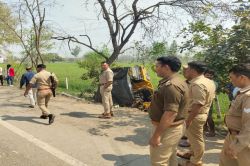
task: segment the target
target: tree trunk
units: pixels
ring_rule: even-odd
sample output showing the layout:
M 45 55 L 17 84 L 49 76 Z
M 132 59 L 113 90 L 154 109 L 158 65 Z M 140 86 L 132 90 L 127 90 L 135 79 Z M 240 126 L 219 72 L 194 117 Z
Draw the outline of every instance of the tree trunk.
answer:
M 113 52 L 109 58 L 107 59 L 107 63 L 111 65 L 118 57 L 120 53 L 120 50 L 115 50 L 117 51 L 113 51 Z

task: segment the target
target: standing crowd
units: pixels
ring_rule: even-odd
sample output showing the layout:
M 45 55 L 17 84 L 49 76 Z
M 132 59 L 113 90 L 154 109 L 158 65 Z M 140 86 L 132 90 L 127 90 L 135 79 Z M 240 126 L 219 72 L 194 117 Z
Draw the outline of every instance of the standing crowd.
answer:
M 155 69 L 158 76 L 163 79 L 159 82 L 158 88 L 154 93 L 149 111 L 149 115 L 152 123 L 152 135 L 149 142 L 150 146 L 150 157 L 152 166 L 175 166 L 179 165 L 188 166 L 201 166 L 205 150 L 204 131 L 204 127 L 208 123 L 211 129 L 210 135 L 215 135 L 214 126 L 214 122 L 211 120 L 212 116 L 211 106 L 216 96 L 216 86 L 215 82 L 211 80 L 211 75 L 214 75 L 203 62 L 194 61 L 189 63 L 183 73 L 186 80 L 182 79 L 178 73 L 181 68 L 181 61 L 176 57 L 169 56 L 158 58 L 155 65 Z M 250 63 L 234 65 L 229 72 L 230 79 L 234 87 L 238 87 L 238 91 L 230 105 L 230 107 L 225 117 L 225 123 L 228 129 L 228 134 L 225 140 L 223 148 L 220 155 L 220 166 L 246 166 L 250 165 L 250 90 Z M 190 151 L 184 154 L 177 154 L 177 146 L 182 135 L 186 135 L 190 145 Z M 178 163 L 177 155 L 188 160 L 185 164 Z
M 204 133 L 208 136 L 215 136 L 215 125 L 212 117 L 213 105 L 214 100 L 217 110 L 219 106 L 216 94 L 217 84 L 213 79 L 215 74 L 214 71 L 208 68 L 205 63 L 197 61 L 190 62 L 187 66 L 183 66 L 183 75 L 185 79 L 182 78 L 179 73 L 182 66 L 181 62 L 177 57 L 171 56 L 166 56 L 157 58 L 155 65 L 155 73 L 163 79 L 159 81 L 158 87 L 154 92 L 149 110 L 148 110 L 152 125 L 152 133 L 149 140 L 150 148 L 150 158 L 152 166 L 202 166 L 202 161 L 205 149 Z M 228 129 L 228 134 L 225 139 L 224 145 L 220 155 L 220 166 L 250 166 L 250 73 L 250 62 L 233 66 L 228 72 L 233 88 L 228 92 L 229 96 L 233 95 L 230 106 L 225 117 L 225 124 Z M 107 62 L 102 62 L 102 72 L 100 78 L 100 90 L 104 111 L 98 118 L 110 119 L 113 115 L 112 107 L 113 103 L 111 94 L 114 75 Z M 177 147 L 180 140 L 185 135 L 191 150 L 183 154 L 177 152 Z M 178 163 L 177 155 L 188 160 L 183 164 Z M 206 133 L 203 131 L 209 131 Z
M 8 63 L 5 71 L 1 66 L 0 69 L 0 82 L 2 87 L 4 84 L 4 80 L 6 80 L 8 86 L 13 86 L 14 77 L 15 75 L 15 71 L 13 67 L 9 64 Z

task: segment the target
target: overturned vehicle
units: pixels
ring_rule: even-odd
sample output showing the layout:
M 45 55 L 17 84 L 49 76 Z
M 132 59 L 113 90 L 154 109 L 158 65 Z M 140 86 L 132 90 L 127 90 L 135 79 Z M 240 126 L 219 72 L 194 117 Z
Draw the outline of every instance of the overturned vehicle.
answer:
M 112 94 L 113 102 L 118 105 L 121 106 L 135 107 L 145 111 L 147 110 L 150 104 L 152 95 L 153 93 L 153 86 L 151 82 L 150 83 L 150 78 L 146 70 L 143 66 L 136 66 L 132 67 L 126 67 L 112 68 L 113 73 L 114 71 L 113 87 Z M 94 98 L 96 102 L 101 102 L 101 98 L 99 89 Z

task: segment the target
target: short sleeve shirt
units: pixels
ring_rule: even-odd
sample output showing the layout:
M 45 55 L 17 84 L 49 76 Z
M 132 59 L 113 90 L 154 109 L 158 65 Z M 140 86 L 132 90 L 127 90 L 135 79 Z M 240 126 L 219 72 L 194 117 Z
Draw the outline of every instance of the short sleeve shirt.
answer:
M 216 89 L 215 84 L 212 80 L 209 79 L 204 77 L 204 75 L 200 75 L 202 76 L 197 77 L 190 81 L 190 102 L 189 106 L 191 107 L 194 104 L 198 104 L 202 105 L 201 109 L 199 113 L 208 113 L 209 110 L 211 106 L 212 102 L 215 97 L 215 93 Z
M 45 70 L 40 71 L 39 73 L 35 74 L 33 78 L 31 79 L 30 83 L 34 85 L 35 84 L 37 84 L 37 88 L 40 89 L 45 89 L 50 87 L 51 86 L 51 82 L 50 78 L 51 74 L 53 76 L 56 83 L 58 84 L 58 80 L 55 74 L 53 73 L 51 73 Z
M 236 97 L 234 101 L 232 101 L 230 108 L 225 118 L 225 120 L 226 124 L 229 129 L 234 130 L 240 131 L 238 135 L 236 137 L 237 140 L 230 145 L 236 152 L 240 152 L 242 150 L 246 147 L 250 147 L 250 86 L 247 87 L 242 89 L 241 89 Z
M 114 74 L 113 72 L 109 67 L 108 69 L 102 72 L 99 78 L 99 80 L 100 84 L 104 84 L 111 81 L 112 83 Z
M 172 111 L 177 113 L 176 121 L 183 119 L 184 119 L 184 110 L 185 110 L 188 103 L 188 88 L 187 83 L 183 80 L 178 75 L 174 75 L 172 78 L 168 79 L 164 79 L 159 82 L 158 89 L 154 92 L 149 110 L 149 115 L 152 121 L 160 122 L 161 118 L 163 115 L 165 111 Z

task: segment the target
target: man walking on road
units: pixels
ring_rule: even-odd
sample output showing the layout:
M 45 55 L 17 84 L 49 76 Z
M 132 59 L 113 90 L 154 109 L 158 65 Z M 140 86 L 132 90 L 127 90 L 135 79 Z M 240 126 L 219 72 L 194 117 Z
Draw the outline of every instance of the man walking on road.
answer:
M 29 83 L 35 74 L 32 70 L 32 67 L 26 67 L 26 73 L 23 74 L 20 81 L 20 90 L 24 84 L 25 86 L 26 84 L 26 88 L 27 87 Z M 37 87 L 35 83 L 33 86 L 32 84 L 32 88 L 28 91 L 28 95 L 30 102 L 31 105 L 28 107 L 33 108 L 35 107 L 37 100 L 37 96 L 36 98 L 37 94 L 36 95 L 37 91 Z
M 225 140 L 223 149 L 221 153 L 220 160 L 220 166 L 250 166 L 250 63 L 245 64 L 240 64 L 233 67 L 230 71 L 230 77 L 231 81 L 235 87 L 241 88 L 238 93 L 236 97 L 232 102 L 228 112 L 225 117 L 225 122 L 229 132 Z
M 3 69 L 4 68 L 0 67 L 0 78 L 1 86 L 3 86 L 3 80 L 4 78 L 3 73 Z
M 190 79 L 190 100 L 188 112 L 188 117 L 186 121 L 187 129 L 187 134 L 191 147 L 191 152 L 183 155 L 183 158 L 189 158 L 190 156 L 190 161 L 186 162 L 186 166 L 202 166 L 202 159 L 204 152 L 205 148 L 205 144 L 203 134 L 203 129 L 205 122 L 206 124 L 207 117 L 208 112 L 211 106 L 212 102 L 215 97 L 215 85 L 213 81 L 209 79 L 204 77 L 204 73 L 207 67 L 201 62 L 190 62 L 186 71 L 186 76 L 189 81 Z
M 102 62 L 102 70 L 103 70 L 99 78 L 100 86 L 100 93 L 102 98 L 102 102 L 104 109 L 104 113 L 98 118 L 110 119 L 113 115 L 112 107 L 113 107 L 112 95 L 111 93 L 113 86 L 113 75 L 114 77 L 113 71 L 109 68 L 109 64 L 106 62 Z
M 149 142 L 150 146 L 150 157 L 152 166 L 177 166 L 178 164 L 176 153 L 177 146 L 180 139 L 185 131 L 184 118 L 186 107 L 188 103 L 188 94 L 189 90 L 187 84 L 177 73 L 181 67 L 181 62 L 177 57 L 169 56 L 167 57 L 161 57 L 157 59 L 155 66 L 155 70 L 158 76 L 163 79 L 159 82 L 158 89 L 154 93 L 149 110 L 149 114 L 153 127 L 152 131 L 152 135 Z
M 7 77 L 6 78 L 8 86 L 13 86 L 14 79 L 15 73 L 14 67 L 13 69 L 9 63 L 7 66 Z
M 38 64 L 40 65 L 37 65 L 37 72 L 31 80 L 29 84 L 26 88 L 26 90 L 24 94 L 26 96 L 33 85 L 37 84 L 37 91 L 38 89 L 37 96 L 37 103 L 42 112 L 42 114 L 40 118 L 44 119 L 48 119 L 46 118 L 49 117 L 49 124 L 51 124 L 54 122 L 55 116 L 56 115 L 51 114 L 51 113 L 48 109 L 48 104 L 50 99 L 53 94 L 52 93 L 51 86 L 52 88 L 52 81 L 51 77 L 53 77 L 56 85 L 58 85 L 58 80 L 55 74 L 50 72 L 46 71 L 46 65 L 42 64 Z

